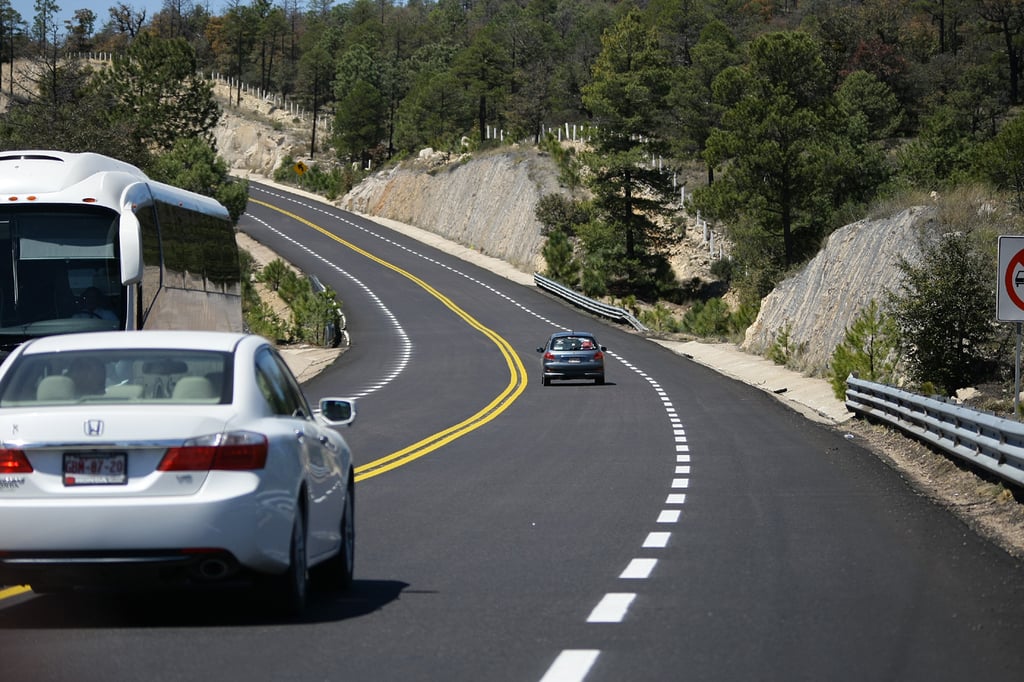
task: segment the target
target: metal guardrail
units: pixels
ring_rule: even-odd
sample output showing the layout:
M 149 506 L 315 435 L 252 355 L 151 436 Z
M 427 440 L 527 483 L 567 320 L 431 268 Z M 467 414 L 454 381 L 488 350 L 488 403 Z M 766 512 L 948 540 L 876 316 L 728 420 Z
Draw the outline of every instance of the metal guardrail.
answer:
M 851 375 L 847 378 L 846 405 L 848 409 L 860 415 L 884 421 L 933 446 L 1018 485 L 1024 485 L 1024 423 L 976 411 L 937 399 L 924 397 L 893 387 L 862 380 Z
M 534 280 L 537 286 L 592 313 L 629 324 L 639 331 L 645 332 L 649 330 L 630 313 L 624 309 L 599 302 L 584 296 L 552 280 L 535 273 Z

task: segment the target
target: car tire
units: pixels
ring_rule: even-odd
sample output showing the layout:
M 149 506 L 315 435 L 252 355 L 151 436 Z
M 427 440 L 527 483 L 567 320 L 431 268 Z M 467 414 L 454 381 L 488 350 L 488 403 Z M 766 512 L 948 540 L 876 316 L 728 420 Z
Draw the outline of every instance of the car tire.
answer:
M 300 505 L 296 504 L 290 547 L 290 561 L 288 569 L 282 574 L 274 577 L 269 586 L 271 599 L 278 611 L 286 615 L 299 615 L 304 609 L 308 598 L 309 580 L 307 558 L 305 522 Z
M 346 501 L 340 521 L 341 547 L 339 553 L 316 568 L 316 574 L 318 583 L 329 589 L 341 591 L 349 588 L 352 584 L 354 573 L 355 533 L 355 512 L 353 479 L 351 472 L 346 497 Z
M 542 386 L 550 386 L 551 382 L 550 378 L 546 376 L 542 376 L 541 382 L 542 381 Z
M 605 379 L 603 375 L 599 377 L 596 377 L 594 381 L 595 385 L 604 385 L 605 383 Z

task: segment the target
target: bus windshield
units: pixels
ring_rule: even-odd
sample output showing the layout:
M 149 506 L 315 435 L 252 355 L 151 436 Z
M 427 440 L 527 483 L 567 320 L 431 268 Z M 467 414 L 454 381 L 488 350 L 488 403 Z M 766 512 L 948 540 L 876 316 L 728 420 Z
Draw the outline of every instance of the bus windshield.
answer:
M 30 337 L 80 331 L 124 328 L 124 289 L 121 285 L 118 257 L 118 214 L 110 209 L 94 206 L 77 205 L 63 206 L 0 206 L 0 345 L 16 344 Z

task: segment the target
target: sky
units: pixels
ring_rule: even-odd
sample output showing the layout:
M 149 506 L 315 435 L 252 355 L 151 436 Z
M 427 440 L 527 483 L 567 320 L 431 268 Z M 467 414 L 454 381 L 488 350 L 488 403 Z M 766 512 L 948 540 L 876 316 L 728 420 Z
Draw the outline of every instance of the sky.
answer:
M 62 26 L 64 21 L 70 21 L 76 10 L 86 8 L 92 10 L 97 16 L 96 31 L 100 30 L 109 20 L 109 8 L 115 6 L 121 2 L 136 10 L 146 10 L 147 21 L 162 9 L 164 0 L 54 0 L 60 9 L 60 19 Z M 35 15 L 35 0 L 11 0 L 12 7 L 15 11 L 19 12 L 23 20 L 31 24 Z M 203 4 L 208 5 L 214 14 L 219 14 L 223 8 L 226 0 L 196 0 L 197 4 Z

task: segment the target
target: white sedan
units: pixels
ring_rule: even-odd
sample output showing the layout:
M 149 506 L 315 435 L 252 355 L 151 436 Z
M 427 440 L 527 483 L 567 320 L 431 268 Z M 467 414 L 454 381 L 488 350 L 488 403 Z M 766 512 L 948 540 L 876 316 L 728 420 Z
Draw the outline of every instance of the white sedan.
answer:
M 263 585 L 276 604 L 294 613 L 306 604 L 309 570 L 314 567 L 335 587 L 346 587 L 352 580 L 354 552 L 354 465 L 346 441 L 332 428 L 350 424 L 355 418 L 354 400 L 327 397 L 313 411 L 286 364 L 268 340 L 252 335 L 212 332 L 140 331 L 87 333 L 40 338 L 21 345 L 0 366 L 0 585 L 30 584 L 37 593 L 95 586 L 227 584 L 242 581 Z

